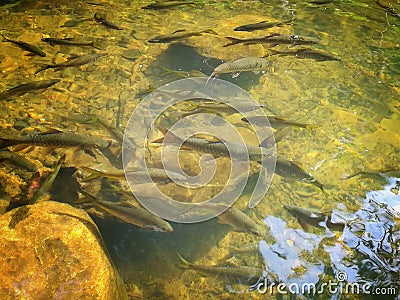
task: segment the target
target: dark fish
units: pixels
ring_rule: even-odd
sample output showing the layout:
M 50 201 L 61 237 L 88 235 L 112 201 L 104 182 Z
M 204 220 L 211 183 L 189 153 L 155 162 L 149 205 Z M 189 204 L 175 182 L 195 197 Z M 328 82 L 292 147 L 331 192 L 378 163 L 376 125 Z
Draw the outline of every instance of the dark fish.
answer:
M 190 99 L 186 101 L 190 104 L 187 110 L 191 111 L 195 109 L 196 113 L 199 111 L 205 111 L 220 112 L 228 114 L 244 113 L 253 111 L 257 110 L 261 108 L 265 108 L 265 105 L 261 104 L 256 105 L 248 101 L 235 101 L 234 106 L 237 107 L 237 111 L 234 107 L 222 102 L 210 101 L 206 99 L 200 99 L 199 98 L 200 102 L 194 100 L 198 99 Z
M 175 1 L 167 1 L 163 2 L 159 1 L 143 7 L 141 8 L 144 9 L 158 10 L 171 8 L 183 5 L 186 5 L 195 4 L 195 2 L 191 2 Z
M 74 122 L 82 124 L 92 124 L 97 122 L 98 120 L 97 116 L 93 114 L 70 114 L 66 115 L 60 115 L 63 119 Z
M 260 254 L 259 247 L 260 243 L 258 242 L 252 242 L 254 243 L 245 244 L 239 247 L 240 248 L 235 248 L 231 249 L 229 253 L 221 259 L 221 261 L 225 261 L 229 259 L 238 255 L 248 255 L 255 256 L 258 254 Z
M 10 42 L 16 45 L 22 49 L 24 50 L 40 56 L 45 57 L 46 57 L 46 53 L 41 50 L 37 45 L 30 44 L 25 42 L 11 39 L 6 37 L 2 34 L 1 34 L 3 38 L 4 38 L 6 42 Z
M 351 175 L 343 177 L 342 179 L 349 179 L 357 176 L 375 178 L 382 178 L 383 173 L 398 172 L 400 171 L 399 169 L 385 169 L 387 170 L 373 171 L 360 171 Z
M 7 150 L 0 150 L 0 160 L 7 160 L 15 165 L 19 166 L 32 172 L 36 172 L 39 168 L 33 163 L 17 153 Z
M 200 36 L 204 33 L 207 33 L 216 35 L 218 34 L 211 29 L 207 29 L 200 31 L 192 32 L 184 30 L 177 30 L 170 34 L 166 34 L 157 36 L 149 40 L 148 41 L 148 42 L 153 43 L 168 43 L 183 39 L 185 39 L 194 36 Z
M 33 196 L 29 201 L 29 204 L 33 204 L 37 202 L 43 196 L 49 192 L 52 185 L 59 172 L 60 169 L 65 160 L 66 156 L 65 157 L 65 153 L 59 160 L 56 164 L 52 173 L 41 183 L 39 188 L 37 190 Z
M 382 8 L 388 13 L 393 16 L 400 19 L 400 13 L 396 12 L 392 7 L 385 5 L 381 3 L 379 2 L 381 1 L 376 1 L 377 6 L 378 5 Z
M 173 138 L 176 142 L 183 142 L 182 146 L 194 150 L 205 153 L 211 154 L 217 157 L 229 157 L 237 155 L 239 156 L 248 154 L 250 160 L 256 161 L 260 161 L 265 157 L 269 157 L 272 155 L 272 151 L 270 151 L 264 148 L 251 145 L 246 145 L 241 143 L 231 142 L 218 142 L 210 141 L 206 139 L 202 138 L 190 137 L 182 141 L 179 137 L 175 135 L 171 132 L 169 133 Z M 159 143 L 163 141 L 163 139 L 158 140 L 152 142 L 154 143 Z M 161 129 L 164 133 L 169 132 Z M 231 151 L 227 148 L 229 147 Z
M 166 68 L 162 68 L 167 72 L 165 72 L 159 76 L 163 76 L 171 74 L 184 78 L 193 77 L 206 77 L 207 75 L 198 70 L 183 71 L 177 70 L 171 70 Z
M 55 132 L 40 133 L 34 134 L 30 134 L 25 136 L 5 138 L 0 138 L 0 149 L 12 146 L 19 145 L 26 145 L 48 147 L 57 147 L 61 148 L 70 147 L 78 147 L 84 149 L 91 149 L 96 148 L 100 149 L 107 148 L 110 144 L 109 142 L 97 137 L 81 135 L 69 132 L 63 132 L 57 131 Z
M 94 46 L 94 42 L 92 41 L 74 41 L 73 39 L 69 38 L 60 39 L 58 38 L 42 38 L 41 40 L 48 43 L 53 46 L 54 45 L 61 45 L 80 46 Z
M 110 124 L 107 119 L 104 118 L 100 116 L 97 116 L 97 123 L 99 124 L 107 130 L 113 138 L 121 144 L 123 143 L 124 133 L 118 128 Z M 129 148 L 131 148 L 134 146 L 130 145 L 133 146 Z
M 255 267 L 243 266 L 236 267 L 230 266 L 211 266 L 199 265 L 191 263 L 186 260 L 180 255 L 178 255 L 182 263 L 177 265 L 179 267 L 185 269 L 189 269 L 194 270 L 205 276 L 213 276 L 220 277 L 228 282 L 232 283 L 251 284 L 258 280 L 262 275 L 264 269 Z
M 51 68 L 57 69 L 57 70 L 69 67 L 73 67 L 80 66 L 87 64 L 96 60 L 99 58 L 108 55 L 105 53 L 96 53 L 94 54 L 90 54 L 77 57 L 71 59 L 65 62 L 57 64 L 49 65 L 46 66 L 36 71 L 35 74 L 36 74 L 44 70 Z
M 218 214 L 218 219 L 220 223 L 226 224 L 230 226 L 239 231 L 244 232 L 252 233 L 258 236 L 263 236 L 265 232 L 261 225 L 258 224 L 246 214 L 240 210 L 232 206 L 225 211 L 219 215 Z M 208 204 L 201 204 L 207 209 L 213 211 L 220 208 L 222 206 L 227 206 L 223 204 L 218 204 L 210 203 Z
M 324 185 L 318 182 L 314 177 L 307 173 L 299 166 L 295 163 L 291 161 L 281 159 L 277 158 L 276 161 L 275 173 L 280 176 L 290 178 L 296 180 L 308 182 L 314 185 L 320 189 L 322 190 L 324 189 Z
M 217 66 L 213 71 L 209 78 L 209 79 L 216 75 L 228 73 L 233 73 L 233 78 L 238 76 L 240 72 L 245 71 L 249 71 L 258 72 L 266 70 L 270 67 L 270 62 L 264 58 L 252 57 L 244 57 L 246 58 L 241 58 L 234 61 L 223 63 Z
M 312 59 L 318 61 L 335 61 L 333 60 L 339 61 L 341 60 L 338 56 L 321 51 L 307 48 L 308 49 L 301 49 L 286 51 L 281 51 L 271 50 L 273 54 L 272 55 L 294 56 L 301 58 L 310 59 Z
M 278 34 L 273 34 L 268 36 L 256 38 L 252 38 L 242 39 L 230 37 L 225 37 L 232 42 L 223 46 L 226 47 L 238 44 L 250 45 L 251 44 L 270 44 L 274 45 L 285 44 L 299 45 L 308 44 L 315 44 L 319 41 L 317 39 L 310 37 L 304 37 L 295 35 L 289 36 Z
M 90 21 L 93 19 L 91 18 L 79 18 L 81 19 L 76 19 L 67 21 L 60 27 L 74 27 L 86 21 Z
M 82 190 L 79 191 L 94 205 L 105 211 L 111 215 L 122 221 L 136 226 L 141 228 L 145 230 L 154 231 L 172 232 L 174 230 L 169 223 L 154 214 L 143 208 L 139 206 L 130 205 L 126 206 L 120 205 L 112 202 L 99 200 L 93 196 Z
M 275 129 L 289 126 L 301 128 L 304 128 L 310 131 L 313 131 L 311 130 L 318 127 L 318 126 L 310 124 L 300 123 L 288 120 L 288 119 L 282 117 L 272 116 L 267 116 L 269 122 L 272 128 L 276 128 Z M 264 124 L 265 122 L 265 117 L 263 116 L 252 116 L 245 118 L 240 119 L 245 122 L 250 123 L 257 125 Z
M 260 143 L 260 147 L 263 147 L 268 149 L 275 146 L 278 143 L 288 134 L 291 129 L 292 128 L 287 127 L 285 128 L 283 128 L 275 132 L 274 133 L 272 136 L 269 136 L 264 140 Z
M 286 20 L 288 21 L 284 21 L 270 22 L 264 21 L 257 23 L 255 23 L 244 25 L 234 28 L 234 31 L 245 31 L 249 32 L 253 31 L 266 29 L 274 27 L 278 27 L 287 24 L 291 24 L 293 20 Z
M 17 96 L 22 95 L 29 92 L 37 90 L 45 89 L 52 86 L 60 81 L 59 79 L 52 79 L 50 80 L 43 80 L 30 82 L 16 87 L 12 88 L 0 93 L 0 100 L 3 100 L 12 96 Z
M 108 20 L 106 14 L 101 12 L 97 12 L 94 14 L 94 18 L 96 22 L 110 28 L 119 30 L 123 30 L 123 28 L 118 25 L 115 24 Z
M 164 169 L 154 168 L 149 168 L 146 170 L 128 170 L 126 171 L 122 170 L 114 172 L 108 172 L 100 171 L 85 167 L 81 168 L 92 175 L 83 179 L 83 181 L 88 181 L 97 178 L 101 177 L 119 180 L 127 178 L 135 183 L 146 183 L 149 181 L 145 181 L 148 174 L 154 182 L 159 183 L 167 183 L 171 182 L 171 179 L 167 173 Z M 183 181 L 187 179 L 187 178 L 180 174 L 175 172 L 169 171 L 168 174 L 174 177 L 172 179 L 179 180 Z
M 340 223 L 333 223 L 331 219 L 331 213 L 324 213 L 312 211 L 304 208 L 292 205 L 284 205 L 285 209 L 298 220 L 299 223 L 305 230 L 306 226 L 304 225 L 310 225 L 317 228 L 328 228 L 335 231 L 343 231 L 346 225 L 344 222 Z

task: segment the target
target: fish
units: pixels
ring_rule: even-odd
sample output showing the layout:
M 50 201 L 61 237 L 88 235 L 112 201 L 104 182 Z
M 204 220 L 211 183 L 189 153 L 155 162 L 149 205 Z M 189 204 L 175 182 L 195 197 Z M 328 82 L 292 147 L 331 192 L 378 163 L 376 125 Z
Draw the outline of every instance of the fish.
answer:
M 94 42 L 92 41 L 83 41 L 85 40 L 77 41 L 73 40 L 75 39 L 69 38 L 60 39 L 58 38 L 42 38 L 41 40 L 53 46 L 56 45 L 60 45 L 79 46 L 90 46 L 94 47 Z
M 147 168 L 147 170 L 121 170 L 113 172 L 107 172 L 95 170 L 91 168 L 86 167 L 82 167 L 83 170 L 92 174 L 82 180 L 87 181 L 97 178 L 101 177 L 119 180 L 123 179 L 127 179 L 136 183 L 147 183 L 147 175 L 151 175 L 150 176 L 153 182 L 160 183 L 168 183 L 172 181 L 164 169 L 154 168 Z M 180 174 L 175 172 L 169 171 L 168 174 L 174 177 L 172 179 L 184 181 L 188 178 Z
M 345 180 L 358 176 L 364 177 L 377 178 L 382 178 L 383 173 L 398 172 L 396 173 L 400 172 L 400 170 L 398 169 L 384 169 L 386 170 L 374 171 L 359 171 L 353 174 L 344 177 L 341 179 Z
M 195 2 L 191 2 L 175 1 L 169 1 L 161 2 L 163 1 L 158 1 L 143 7 L 141 8 L 144 9 L 159 10 L 163 9 L 167 9 L 183 5 L 190 5 L 195 4 Z
M 36 172 L 38 169 L 37 165 L 26 159 L 26 158 L 19 154 L 8 150 L 0 150 L 0 160 L 7 160 L 13 164 L 21 167 L 31 172 Z
M 235 157 L 235 155 L 244 155 L 248 152 L 249 159 L 253 161 L 259 161 L 265 158 L 271 157 L 273 154 L 273 152 L 264 148 L 256 146 L 250 145 L 246 145 L 241 143 L 224 141 L 225 143 L 218 141 L 212 141 L 202 138 L 190 137 L 182 141 L 183 140 L 168 130 L 160 129 L 165 133 L 169 132 L 175 141 L 179 142 L 183 142 L 182 146 L 187 148 L 201 152 L 210 154 L 217 157 Z M 153 141 L 152 143 L 161 143 L 163 140 L 163 138 L 158 140 Z M 228 146 L 231 150 L 230 152 Z
M 288 134 L 291 129 L 292 128 L 286 127 L 275 132 L 271 135 L 266 138 L 260 143 L 260 147 L 263 147 L 268 149 L 275 146 L 278 143 L 283 140 L 284 137 Z
M 310 183 L 314 185 L 323 191 L 324 189 L 324 185 L 319 182 L 311 175 L 307 173 L 297 164 L 295 162 L 277 158 L 276 161 L 275 173 L 280 176 L 282 177 L 289 178 L 300 181 L 304 181 Z
M 80 193 L 84 195 L 88 199 L 90 203 L 103 210 L 121 221 L 131 224 L 145 230 L 153 231 L 172 232 L 173 230 L 172 226 L 166 221 L 154 214 L 143 208 L 142 207 L 130 204 L 129 206 L 124 206 L 113 202 L 100 200 L 81 189 L 80 188 Z
M 263 58 L 253 57 L 244 57 L 246 58 L 241 58 L 234 61 L 226 62 L 219 65 L 215 68 L 209 77 L 207 81 L 214 76 L 221 74 L 229 73 L 233 73 L 233 78 L 237 77 L 242 71 L 250 71 L 257 72 L 267 70 L 270 66 L 270 61 Z
M 285 44 L 299 45 L 310 44 L 314 44 L 318 43 L 318 40 L 312 37 L 306 37 L 295 35 L 288 36 L 275 33 L 268 36 L 242 39 L 231 37 L 225 37 L 232 42 L 224 45 L 223 47 L 226 47 L 238 44 L 250 45 L 253 44 L 270 44 L 274 45 Z
M 235 101 L 234 106 L 238 108 L 238 111 L 234 107 L 222 102 L 210 101 L 202 101 L 203 99 L 190 99 L 185 101 L 190 104 L 186 110 L 196 110 L 197 113 L 200 110 L 229 114 L 244 113 L 254 111 L 262 108 L 266 108 L 266 106 L 262 104 L 255 104 L 249 101 Z M 199 102 L 195 100 L 201 100 Z
M 110 142 L 98 137 L 83 135 L 76 134 L 71 132 L 63 132 L 56 130 L 47 132 L 30 134 L 26 135 L 17 137 L 0 137 L 0 149 L 6 148 L 11 146 L 22 145 L 26 145 L 46 147 L 55 147 L 59 148 L 74 147 L 78 147 L 84 149 L 102 149 L 107 148 L 110 144 Z
M 312 59 L 318 61 L 338 61 L 342 60 L 338 56 L 328 53 L 321 51 L 308 48 L 304 48 L 302 49 L 298 49 L 294 50 L 284 51 L 271 50 L 272 52 L 271 56 L 272 55 L 293 56 L 304 59 Z
M 393 16 L 399 19 L 400 19 L 400 13 L 395 11 L 393 8 L 384 4 L 383 4 L 378 0 L 377 2 L 376 0 L 376 4 L 382 8 L 388 13 Z
M 269 122 L 272 128 L 276 128 L 274 129 L 290 126 L 294 127 L 303 128 L 309 131 L 313 131 L 311 130 L 319 127 L 318 126 L 311 124 L 300 123 L 288 120 L 288 119 L 282 117 L 274 116 L 267 116 Z M 245 122 L 257 125 L 264 124 L 265 122 L 265 117 L 263 116 L 251 116 L 249 117 L 243 117 L 241 120 Z
M 39 46 L 27 43 L 27 42 L 20 41 L 11 39 L 1 34 L 3 38 L 4 38 L 6 42 L 10 42 L 16 45 L 20 48 L 31 53 L 38 55 L 42 57 L 46 57 L 46 54 Z
M 51 80 L 46 80 L 34 81 L 23 84 L 7 90 L 0 93 L 0 100 L 4 100 L 10 97 L 15 96 L 19 96 L 33 91 L 40 90 L 48 88 L 61 81 L 58 79 L 49 79 Z
M 87 64 L 96 60 L 99 58 L 108 55 L 105 53 L 95 53 L 93 54 L 89 54 L 77 57 L 70 59 L 65 62 L 57 64 L 48 65 L 36 71 L 35 74 L 39 74 L 38 73 L 50 68 L 55 68 L 53 69 L 59 70 L 64 68 L 71 67 L 81 66 Z
M 164 73 L 159 76 L 165 76 L 171 74 L 184 78 L 193 77 L 206 77 L 207 75 L 198 70 L 182 71 L 184 70 L 171 70 L 166 68 L 162 68 L 166 71 Z
M 29 200 L 29 204 L 33 204 L 37 202 L 43 196 L 49 192 L 53 183 L 59 172 L 61 167 L 65 160 L 66 156 L 65 154 L 60 157 L 60 158 L 56 164 L 53 171 L 52 172 L 40 185 L 40 186 L 36 191 L 32 198 Z
M 236 27 L 235 29 L 234 27 L 234 31 L 245 31 L 250 32 L 258 30 L 269 29 L 267 28 L 278 27 L 286 24 L 290 24 L 294 21 L 292 20 L 289 20 L 285 21 L 277 21 L 273 22 L 263 21 L 256 23 L 248 24 Z
M 298 206 L 292 205 L 284 205 L 284 209 L 286 209 L 290 214 L 296 218 L 301 226 L 305 229 L 307 224 L 317 228 L 328 228 L 334 231 L 343 231 L 346 225 L 346 222 L 332 222 L 331 216 L 332 212 L 326 213 L 316 212 Z
M 94 14 L 94 18 L 96 22 L 110 28 L 118 30 L 123 30 L 123 28 L 116 24 L 108 20 L 106 14 L 101 12 L 97 12 Z
M 229 253 L 223 257 L 220 261 L 225 261 L 229 259 L 238 255 L 248 255 L 255 256 L 258 254 L 260 254 L 259 247 L 260 243 L 258 242 L 252 242 L 254 243 L 245 244 L 237 248 L 234 248 L 230 249 Z
M 207 33 L 217 35 L 217 33 L 211 29 L 208 29 L 200 31 L 188 31 L 181 29 L 182 30 L 177 30 L 173 32 L 170 34 L 165 34 L 157 36 L 147 41 L 150 43 L 170 43 L 175 41 L 184 39 L 195 36 L 200 36 L 204 33 Z
M 74 27 L 86 21 L 90 21 L 93 19 L 91 18 L 78 18 L 80 19 L 69 20 L 64 23 L 61 27 Z
M 98 125 L 99 124 L 107 130 L 113 138 L 121 144 L 123 143 L 124 135 L 124 133 L 118 128 L 112 125 L 108 122 L 108 120 L 103 117 L 99 116 L 96 116 L 97 120 Z M 130 148 L 133 148 L 133 146 L 131 143 Z
M 66 120 L 82 124 L 92 124 L 97 123 L 98 119 L 96 115 L 92 114 L 70 114 L 66 115 L 59 115 L 61 118 Z
M 251 218 L 246 214 L 240 210 L 232 206 L 228 207 L 227 205 L 219 203 L 215 204 L 216 203 L 202 203 L 202 206 L 209 210 L 214 211 L 224 206 L 227 208 L 224 212 L 218 215 L 218 222 L 223 224 L 227 224 L 236 230 L 241 232 L 250 233 L 254 234 L 258 236 L 264 236 L 265 232 L 264 229 Z
M 263 273 L 263 269 L 254 267 L 246 266 L 240 266 L 236 267 L 232 266 L 212 266 L 200 265 L 192 263 L 186 260 L 178 253 L 177 253 L 181 261 L 182 262 L 176 266 L 183 269 L 190 269 L 198 272 L 203 275 L 208 276 L 222 277 L 224 279 L 228 282 L 232 283 L 251 284 L 260 279 Z

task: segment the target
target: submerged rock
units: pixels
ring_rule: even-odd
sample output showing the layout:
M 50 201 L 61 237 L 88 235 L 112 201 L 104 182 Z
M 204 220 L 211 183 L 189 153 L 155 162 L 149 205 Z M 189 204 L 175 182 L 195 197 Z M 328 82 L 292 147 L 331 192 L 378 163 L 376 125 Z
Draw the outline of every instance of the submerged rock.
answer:
M 65 204 L 51 201 L 45 201 L 32 205 L 20 207 L 9 212 L 0 217 L 0 258 L 1 262 L 0 285 L 0 294 L 4 299 L 127 299 L 126 291 L 120 278 L 109 258 L 101 236 L 95 224 L 85 212 Z

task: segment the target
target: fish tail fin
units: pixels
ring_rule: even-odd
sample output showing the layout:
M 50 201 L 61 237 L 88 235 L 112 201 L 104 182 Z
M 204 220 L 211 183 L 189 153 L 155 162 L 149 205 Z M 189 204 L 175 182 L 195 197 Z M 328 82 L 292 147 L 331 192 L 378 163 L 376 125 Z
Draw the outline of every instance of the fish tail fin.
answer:
M 37 74 L 51 67 L 49 66 L 51 65 L 48 65 L 44 66 L 36 71 L 35 72 L 34 74 L 36 75 Z
M 218 35 L 218 33 L 214 31 L 214 30 L 210 28 L 211 29 L 207 29 L 202 32 L 210 34 L 214 35 Z
M 188 102 L 189 104 L 186 110 L 189 111 L 193 111 L 197 109 L 198 107 L 198 105 L 192 102 Z
M 282 22 L 282 24 L 293 24 L 293 23 L 295 19 L 294 16 L 293 18 Z
M 283 53 L 277 50 L 271 49 L 268 50 L 271 52 L 268 56 L 267 54 L 267 58 L 269 56 L 282 54 Z
M 102 177 L 102 172 L 99 171 L 88 167 L 82 167 L 82 169 L 86 172 L 92 174 L 82 179 L 84 181 L 89 181 L 99 177 Z
M 181 263 L 177 264 L 177 268 L 178 267 L 185 269 L 188 269 L 192 264 L 181 256 L 178 252 L 176 252 L 178 256 L 181 261 Z
M 91 46 L 95 48 L 100 50 L 104 50 L 106 46 L 106 45 L 100 42 L 95 42 L 94 40 L 91 44 Z
M 241 42 L 242 42 L 242 40 L 237 38 L 231 37 L 224 37 L 230 41 L 231 42 L 226 44 L 222 47 L 227 47 L 238 44 Z
M 212 72 L 210 76 L 208 77 L 206 82 L 205 85 L 207 85 L 209 81 L 215 74 L 215 72 Z
M 79 192 L 86 197 L 87 202 L 92 203 L 96 203 L 97 199 L 92 195 L 88 193 L 81 188 L 79 188 Z
M 172 132 L 165 128 L 160 127 L 156 127 L 164 134 L 164 137 L 154 140 L 150 143 L 163 143 L 165 139 L 165 138 L 168 134 L 171 138 L 172 136 L 172 141 L 168 141 L 169 143 L 178 142 L 182 140 Z
M 161 68 L 164 70 L 164 73 L 160 74 L 160 76 L 165 76 L 171 74 L 175 73 L 173 72 L 175 71 L 168 68 L 164 67 Z
M 309 124 L 307 124 L 304 128 L 311 133 L 314 134 L 313 128 L 314 129 L 315 129 L 319 127 L 320 126 Z
M 11 40 L 5 36 L 1 31 L 0 33 L 1 37 L 3 38 L 3 42 L 8 42 Z

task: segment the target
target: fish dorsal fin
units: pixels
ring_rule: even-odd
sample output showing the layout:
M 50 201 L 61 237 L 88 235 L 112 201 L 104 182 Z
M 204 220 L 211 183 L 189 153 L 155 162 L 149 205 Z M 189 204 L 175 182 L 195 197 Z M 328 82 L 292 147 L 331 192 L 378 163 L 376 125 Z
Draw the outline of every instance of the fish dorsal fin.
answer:
M 298 217 L 297 220 L 299 224 L 302 228 L 304 231 L 308 231 L 308 225 L 300 219 Z
M 40 132 L 37 134 L 43 135 L 52 134 L 61 133 L 62 131 L 55 128 L 52 128 L 44 132 Z
M 171 33 L 172 34 L 173 34 L 181 32 L 185 32 L 187 30 L 183 29 L 178 29 L 180 30 L 177 30 Z
M 277 33 L 273 33 L 265 37 L 266 38 L 278 36 L 281 36 L 281 34 Z
M 291 163 L 302 169 L 303 169 L 302 163 L 298 161 L 290 161 Z
M 297 50 L 297 52 L 301 52 L 313 50 L 310 48 L 301 48 Z

